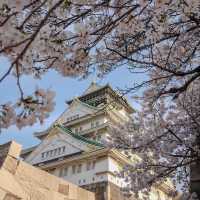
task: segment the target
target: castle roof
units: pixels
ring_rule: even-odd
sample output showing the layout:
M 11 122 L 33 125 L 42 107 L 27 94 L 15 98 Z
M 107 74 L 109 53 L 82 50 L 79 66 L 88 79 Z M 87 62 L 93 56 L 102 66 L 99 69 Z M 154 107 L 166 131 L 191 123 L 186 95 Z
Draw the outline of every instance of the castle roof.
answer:
M 91 93 L 100 89 L 104 87 L 105 86 L 101 86 L 96 83 L 97 82 L 92 82 L 88 88 L 87 88 L 83 94 L 84 95 Z
M 55 125 L 60 128 L 67 134 L 69 134 L 73 137 L 79 140 L 81 140 L 81 141 L 89 144 L 92 145 L 99 147 L 103 147 L 105 146 L 101 143 L 91 139 L 89 139 L 85 137 L 78 134 L 72 132 L 70 129 L 58 124 L 59 125 Z
M 78 134 L 72 132 L 70 129 L 63 126 L 59 124 L 57 124 L 53 125 L 49 130 L 48 128 L 48 133 L 45 133 L 46 136 L 50 133 L 51 129 L 57 128 L 63 131 L 61 132 L 67 134 L 68 134 L 77 140 L 82 141 L 80 142 L 86 143 L 91 146 L 94 146 L 96 148 L 104 148 L 104 145 L 101 143 L 94 140 L 90 139 Z M 31 154 L 39 145 L 38 145 L 22 150 L 21 155 L 22 158 L 24 158 Z
M 70 105 L 59 117 L 52 125 L 52 126 L 45 130 L 44 131 L 36 132 L 35 131 L 34 136 L 40 139 L 42 139 L 46 136 L 47 136 L 50 130 L 53 125 L 58 124 L 63 124 L 67 126 L 69 122 L 70 123 L 73 123 L 88 117 L 92 115 L 91 114 L 94 116 L 95 115 L 101 114 L 100 110 L 101 108 L 93 106 L 79 100 L 80 99 L 75 98 Z M 69 117 L 70 114 L 74 112 L 73 108 L 75 108 L 80 111 L 80 109 L 81 107 L 84 114 L 80 116 L 73 118 L 68 121 L 64 121 Z
M 21 153 L 21 157 L 23 157 L 23 158 L 30 154 L 32 151 L 38 147 L 38 145 L 36 145 L 31 147 L 30 147 L 22 150 Z
M 134 110 L 125 97 L 121 95 L 116 91 L 112 89 L 112 87 L 108 84 L 101 86 L 94 82 L 92 82 L 88 88 L 87 88 L 83 94 L 76 98 L 80 100 L 80 101 L 90 105 L 97 106 L 103 102 L 104 103 L 108 103 L 108 100 L 110 100 L 109 104 L 110 103 L 117 102 L 125 107 L 129 113 L 133 113 L 134 111 Z M 69 105 L 73 102 L 73 101 L 73 99 L 70 100 L 65 102 Z M 104 95 L 105 94 L 107 95 Z

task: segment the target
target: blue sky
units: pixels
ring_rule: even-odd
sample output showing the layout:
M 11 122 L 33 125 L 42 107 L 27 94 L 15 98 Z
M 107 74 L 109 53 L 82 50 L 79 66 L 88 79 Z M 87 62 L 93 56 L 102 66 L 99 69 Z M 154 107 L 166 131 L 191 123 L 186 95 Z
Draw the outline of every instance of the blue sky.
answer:
M 24 149 L 25 148 L 32 146 L 38 143 L 40 141 L 33 137 L 33 133 L 39 131 L 44 130 L 50 126 L 52 122 L 54 122 L 64 110 L 67 106 L 64 101 L 74 98 L 73 97 L 81 95 L 91 82 L 91 81 L 95 79 L 95 75 L 91 75 L 88 79 L 82 80 L 75 79 L 66 77 L 63 77 L 54 71 L 51 71 L 42 78 L 42 80 L 34 80 L 31 76 L 27 76 L 23 77 L 22 82 L 23 89 L 26 94 L 31 94 L 34 89 L 37 86 L 41 88 L 49 88 L 57 93 L 56 94 L 55 101 L 56 105 L 54 110 L 42 125 L 38 123 L 31 127 L 26 127 L 20 130 L 13 126 L 12 126 L 7 129 L 2 129 L 0 136 L 0 144 L 4 143 L 10 140 L 14 140 L 22 144 Z M 108 75 L 102 79 L 96 79 L 96 82 L 101 85 L 108 83 L 115 89 L 118 88 L 124 88 L 144 79 L 144 75 L 134 74 L 130 73 L 125 66 L 115 70 Z M 16 79 L 12 76 L 8 76 L 0 85 L 0 104 L 4 103 L 8 101 L 13 101 L 17 99 L 19 94 L 16 87 Z M 7 59 L 3 57 L 0 57 L 0 75 L 2 75 L 9 66 L 9 63 Z M 130 97 L 130 94 L 128 97 L 130 103 L 135 107 L 136 105 Z

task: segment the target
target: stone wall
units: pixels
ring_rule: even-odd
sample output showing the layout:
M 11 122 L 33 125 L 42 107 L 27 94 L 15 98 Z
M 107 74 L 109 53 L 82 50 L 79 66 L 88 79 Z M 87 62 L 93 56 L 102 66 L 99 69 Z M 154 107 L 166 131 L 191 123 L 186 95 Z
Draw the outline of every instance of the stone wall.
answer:
M 103 182 L 99 183 L 96 183 L 88 185 L 87 185 L 82 186 L 83 188 L 88 190 L 94 193 L 95 193 L 95 200 L 133 200 L 133 198 L 131 197 L 129 198 L 124 196 L 119 187 L 114 184 L 110 182 Z
M 134 199 L 130 197 L 130 198 L 124 196 L 120 188 L 114 184 L 113 183 L 109 183 L 109 195 L 110 193 L 109 198 L 109 200 L 132 200 Z
M 57 177 L 17 159 L 18 155 L 17 152 L 20 153 L 20 152 L 16 143 L 11 143 L 11 149 L 5 158 L 0 169 L 0 200 L 19 200 L 17 199 L 24 200 L 95 200 L 94 194 L 77 186 Z
M 21 150 L 21 145 L 20 145 L 17 143 L 13 141 L 6 143 L 2 145 L 0 145 L 0 167 L 2 166 L 7 156 L 9 155 L 10 157 L 17 158 L 19 157 Z

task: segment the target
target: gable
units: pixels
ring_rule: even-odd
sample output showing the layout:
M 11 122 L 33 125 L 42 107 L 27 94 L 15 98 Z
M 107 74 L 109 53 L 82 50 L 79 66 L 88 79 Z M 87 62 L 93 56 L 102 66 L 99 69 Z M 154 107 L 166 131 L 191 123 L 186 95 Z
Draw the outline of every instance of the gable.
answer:
M 88 88 L 87 88 L 83 94 L 85 95 L 93 92 L 102 88 L 103 87 L 98 85 L 94 82 L 92 82 Z
M 75 99 L 70 105 L 67 110 L 63 111 L 65 112 L 55 121 L 58 122 L 60 124 L 61 124 L 77 119 L 87 115 L 95 113 L 97 110 L 98 109 L 94 107 L 80 101 L 81 100 Z
M 45 162 L 53 159 L 62 158 L 66 156 L 75 154 L 91 150 L 91 145 L 88 144 L 83 141 L 77 139 L 71 135 L 63 132 L 64 131 L 57 127 L 53 127 L 49 134 L 38 146 L 25 160 L 29 163 L 34 164 Z

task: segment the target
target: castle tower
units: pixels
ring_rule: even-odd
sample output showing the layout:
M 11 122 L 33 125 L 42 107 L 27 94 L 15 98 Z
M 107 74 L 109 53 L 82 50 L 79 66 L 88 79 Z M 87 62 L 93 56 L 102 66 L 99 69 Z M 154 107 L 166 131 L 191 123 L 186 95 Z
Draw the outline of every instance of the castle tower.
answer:
M 71 100 L 67 101 L 68 107 L 50 128 L 42 132 L 35 133 L 35 136 L 41 140 L 41 143 L 37 146 L 24 150 L 21 156 L 29 163 L 73 183 L 91 191 L 95 192 L 96 200 L 121 200 L 125 199 L 121 194 L 120 189 L 126 186 L 126 181 L 116 175 L 124 166 L 132 162 L 124 155 L 116 149 L 110 149 L 104 146 L 101 141 L 105 139 L 109 136 L 109 127 L 115 124 L 120 124 L 129 121 L 134 110 L 133 109 L 124 97 L 122 97 L 108 85 L 100 86 L 93 82 L 92 82 L 86 91 L 80 96 Z M 164 197 L 159 200 L 171 199 L 168 196 L 168 192 L 171 192 L 172 187 L 168 186 L 164 191 L 160 188 L 158 193 L 154 194 Z M 153 196 L 152 200 L 156 200 Z

